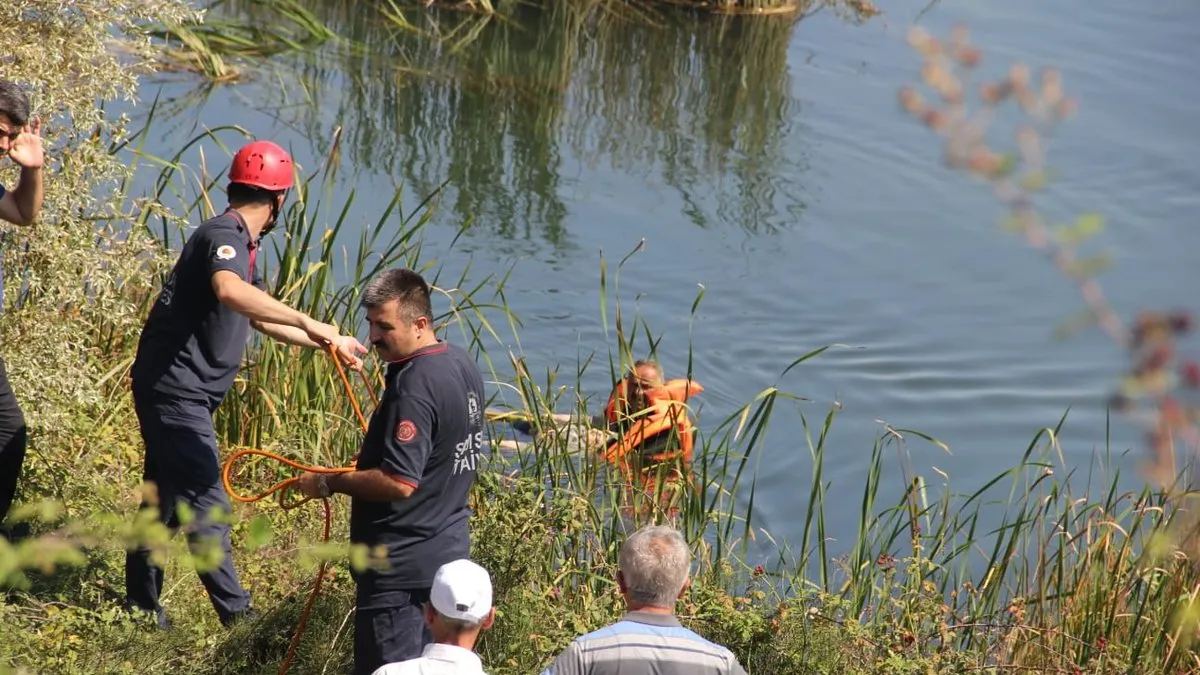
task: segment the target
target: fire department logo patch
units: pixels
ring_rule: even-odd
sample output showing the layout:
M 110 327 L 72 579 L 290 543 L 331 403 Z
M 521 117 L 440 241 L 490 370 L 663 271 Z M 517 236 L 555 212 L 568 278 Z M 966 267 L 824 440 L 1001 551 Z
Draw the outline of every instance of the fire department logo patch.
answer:
M 403 420 L 397 424 L 395 432 L 396 440 L 402 443 L 409 442 L 415 438 L 417 430 L 415 424 L 409 420 Z

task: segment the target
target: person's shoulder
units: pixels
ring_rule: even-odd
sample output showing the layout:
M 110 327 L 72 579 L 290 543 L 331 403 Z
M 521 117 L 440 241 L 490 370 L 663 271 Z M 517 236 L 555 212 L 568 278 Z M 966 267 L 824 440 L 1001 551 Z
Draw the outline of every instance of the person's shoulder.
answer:
M 381 666 L 371 673 L 371 675 L 415 675 L 421 673 L 420 664 L 420 659 L 413 659 L 407 661 L 390 663 Z
M 189 240 L 208 240 L 227 237 L 231 233 L 237 233 L 238 224 L 235 218 L 226 213 L 222 213 L 202 221 L 190 235 Z
M 609 638 L 627 633 L 630 628 L 630 622 L 621 620 L 614 622 L 592 631 L 578 636 L 570 643 L 571 647 L 578 648 L 591 641 Z
M 475 371 L 478 375 L 479 371 L 478 364 L 467 349 L 457 344 L 447 342 L 447 352 L 451 357 L 455 361 L 463 367 Z
M 197 231 L 203 230 L 210 231 L 216 229 L 224 229 L 235 230 L 239 228 L 240 224 L 237 218 L 227 211 L 212 216 L 205 220 L 197 227 Z
M 707 646 L 712 651 L 730 659 L 734 659 L 735 657 L 732 651 L 728 647 L 712 641 L 691 629 L 686 627 L 680 627 L 681 633 L 692 640 Z
M 458 361 L 461 348 L 454 344 L 446 341 L 442 341 L 435 346 L 429 348 L 423 353 L 411 360 L 408 368 L 404 369 L 403 376 L 414 379 L 427 379 L 440 380 L 445 373 L 447 369 L 454 369 L 454 363 Z
M 725 661 L 730 673 L 742 673 L 741 667 L 734 652 L 729 648 L 724 645 L 715 642 L 684 626 L 683 630 L 687 637 L 696 642 L 703 645 L 709 650 L 711 654 Z

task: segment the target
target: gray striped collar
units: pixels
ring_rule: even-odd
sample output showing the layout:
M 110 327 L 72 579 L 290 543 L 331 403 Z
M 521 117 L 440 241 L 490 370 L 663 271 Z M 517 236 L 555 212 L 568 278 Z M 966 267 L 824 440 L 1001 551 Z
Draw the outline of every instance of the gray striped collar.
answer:
M 621 621 L 630 621 L 645 624 L 664 627 L 676 627 L 681 626 L 680 621 L 673 615 L 661 614 L 639 611 L 629 611 L 622 617 Z

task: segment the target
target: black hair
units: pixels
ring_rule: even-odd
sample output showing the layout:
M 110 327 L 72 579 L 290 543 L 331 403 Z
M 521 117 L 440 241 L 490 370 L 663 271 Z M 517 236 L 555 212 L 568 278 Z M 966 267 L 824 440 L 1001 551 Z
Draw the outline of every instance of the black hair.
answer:
M 30 112 L 30 105 L 27 95 L 16 83 L 10 80 L 0 79 L 0 112 L 9 118 L 14 127 L 23 127 L 29 122 Z
M 430 288 L 421 275 L 407 268 L 395 268 L 386 271 L 370 281 L 364 290 L 362 304 L 366 308 L 376 308 L 395 299 L 400 302 L 401 316 L 407 321 L 414 322 L 424 316 L 431 324 L 433 319 L 430 292 Z
M 281 191 L 269 190 L 241 183 L 233 182 L 228 185 L 227 193 L 228 201 L 232 204 L 254 204 L 273 205 Z

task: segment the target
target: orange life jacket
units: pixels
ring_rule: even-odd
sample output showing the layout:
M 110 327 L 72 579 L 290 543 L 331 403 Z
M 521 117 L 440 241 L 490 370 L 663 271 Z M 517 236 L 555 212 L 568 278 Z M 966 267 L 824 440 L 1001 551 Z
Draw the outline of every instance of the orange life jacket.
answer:
M 642 458 L 652 463 L 681 458 L 685 464 L 691 461 L 695 430 L 688 413 L 686 402 L 690 397 L 703 391 L 703 387 L 699 383 L 685 379 L 676 379 L 667 382 L 663 386 L 645 390 L 651 405 L 644 410 L 628 412 L 621 420 L 622 410 L 628 405 L 626 380 L 621 381 L 610 397 L 606 411 L 606 417 L 612 425 L 619 420 L 629 424 L 628 429 L 602 452 L 609 463 L 628 469 L 627 457 L 654 439 L 673 432 L 677 438 L 678 450 L 669 449 L 665 452 L 646 456 Z
M 702 385 L 692 380 L 680 378 L 668 381 L 661 387 L 652 388 L 645 391 L 652 402 L 659 400 L 668 400 L 680 402 L 685 402 L 691 397 L 704 391 Z M 621 416 L 629 417 L 635 415 L 638 411 L 628 410 L 629 399 L 628 386 L 628 378 L 622 378 L 614 389 L 607 403 L 605 411 L 605 419 L 611 425 L 617 424 Z

